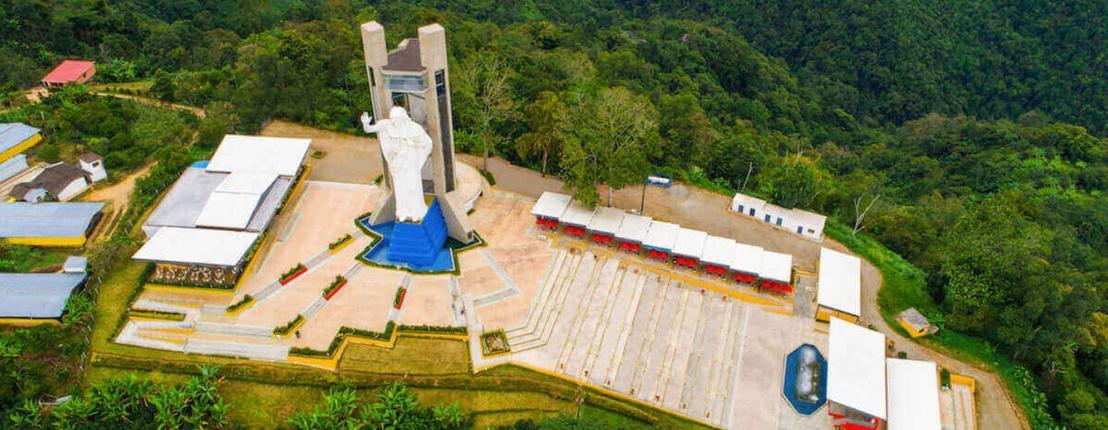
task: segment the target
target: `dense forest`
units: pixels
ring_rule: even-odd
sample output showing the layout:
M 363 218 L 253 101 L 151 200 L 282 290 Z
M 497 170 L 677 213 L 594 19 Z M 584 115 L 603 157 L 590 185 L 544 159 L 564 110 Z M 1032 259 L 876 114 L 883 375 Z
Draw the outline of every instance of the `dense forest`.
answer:
M 447 25 L 458 148 L 476 153 L 486 152 L 561 176 L 586 201 L 603 202 L 594 185 L 624 186 L 638 183 L 645 172 L 660 171 L 718 191 L 745 190 L 784 204 L 817 210 L 876 239 L 925 272 L 930 317 L 949 330 L 980 337 L 1029 370 L 1046 400 L 1026 411 L 1036 428 L 1108 429 L 1108 198 L 1108 59 L 1103 52 L 1108 31 L 1108 2 L 873 2 L 705 1 L 659 2 L 586 0 L 518 1 L 275 1 L 0 0 L 0 101 L 20 105 L 20 94 L 61 58 L 84 57 L 98 60 L 100 82 L 153 81 L 152 97 L 209 108 L 216 118 L 199 125 L 214 135 L 225 129 L 251 133 L 274 116 L 336 130 L 355 131 L 358 113 L 369 109 L 357 24 L 375 18 L 389 27 L 390 45 L 432 20 Z M 115 135 L 84 143 L 105 150 L 148 147 Z

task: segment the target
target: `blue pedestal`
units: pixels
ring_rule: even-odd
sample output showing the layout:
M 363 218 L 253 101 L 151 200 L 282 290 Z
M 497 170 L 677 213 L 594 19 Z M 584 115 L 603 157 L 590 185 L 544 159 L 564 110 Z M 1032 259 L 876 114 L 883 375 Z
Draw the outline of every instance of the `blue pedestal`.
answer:
M 398 222 L 394 224 L 391 234 L 388 238 L 388 258 L 393 261 L 408 263 L 419 266 L 425 266 L 433 264 L 444 245 L 447 235 L 447 226 L 437 199 L 435 199 L 430 206 L 427 213 L 420 223 L 412 223 Z

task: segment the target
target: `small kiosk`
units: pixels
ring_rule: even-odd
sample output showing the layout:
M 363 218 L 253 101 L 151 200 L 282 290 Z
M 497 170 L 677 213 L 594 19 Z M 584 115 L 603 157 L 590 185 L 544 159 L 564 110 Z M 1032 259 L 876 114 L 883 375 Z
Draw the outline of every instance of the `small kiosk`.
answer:
M 636 254 L 640 252 L 646 237 L 652 221 L 651 218 L 634 214 L 625 214 L 622 222 L 615 235 L 616 239 L 619 244 L 619 249 Z
M 680 227 L 675 224 L 654 220 L 647 231 L 646 238 L 643 244 L 647 251 L 647 255 L 653 258 L 668 262 L 671 257 Z
M 701 261 L 705 266 L 705 271 L 710 274 L 722 277 L 726 277 L 730 269 L 730 264 L 733 257 L 736 244 L 735 240 L 714 236 L 708 236 L 704 244 Z
M 787 254 L 778 253 L 764 250 L 763 255 L 759 284 L 763 289 L 787 294 L 793 292 L 792 281 L 792 256 Z
M 708 236 L 707 233 L 697 230 L 680 228 L 673 250 L 674 259 L 674 263 L 680 266 L 694 269 L 699 267 L 700 263 L 700 259 L 704 251 L 704 246 Z
M 624 211 L 609 207 L 600 207 L 594 213 L 587 226 L 587 230 L 593 242 L 604 245 L 610 245 L 614 243 L 616 234 L 624 218 Z
M 562 217 L 571 201 L 571 197 L 564 194 L 549 192 L 544 192 L 533 207 L 531 213 L 536 219 L 536 225 L 549 230 L 556 230 Z
M 584 237 L 587 228 L 593 216 L 595 211 L 588 208 L 576 201 L 571 201 L 559 221 L 565 226 L 565 232 L 570 235 L 579 238 Z
M 754 285 L 760 274 L 764 251 L 761 247 L 740 243 L 736 243 L 733 249 L 732 258 L 729 267 L 736 282 Z

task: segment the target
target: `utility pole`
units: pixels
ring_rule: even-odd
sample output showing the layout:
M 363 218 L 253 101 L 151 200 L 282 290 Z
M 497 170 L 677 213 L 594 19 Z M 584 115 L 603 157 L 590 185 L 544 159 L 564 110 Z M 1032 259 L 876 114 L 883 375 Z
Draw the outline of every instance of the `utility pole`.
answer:
M 639 215 L 644 215 L 645 196 L 648 180 L 649 179 L 644 179 L 644 181 L 642 187 L 641 199 Z

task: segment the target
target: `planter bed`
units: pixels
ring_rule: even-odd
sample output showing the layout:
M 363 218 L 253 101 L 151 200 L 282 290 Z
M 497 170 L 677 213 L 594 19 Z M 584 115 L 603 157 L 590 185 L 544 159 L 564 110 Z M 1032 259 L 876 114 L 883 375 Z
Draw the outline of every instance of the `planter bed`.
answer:
M 393 307 L 398 310 L 402 307 L 404 299 L 406 295 L 406 288 L 399 288 L 394 299 Z
M 279 281 L 280 285 L 286 285 L 307 271 L 307 268 L 303 264 L 299 264 L 289 271 L 283 274 Z
M 348 282 L 346 278 L 340 275 L 338 275 L 334 281 L 322 292 L 323 298 L 325 300 L 329 300 L 339 292 Z

